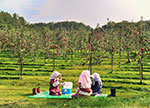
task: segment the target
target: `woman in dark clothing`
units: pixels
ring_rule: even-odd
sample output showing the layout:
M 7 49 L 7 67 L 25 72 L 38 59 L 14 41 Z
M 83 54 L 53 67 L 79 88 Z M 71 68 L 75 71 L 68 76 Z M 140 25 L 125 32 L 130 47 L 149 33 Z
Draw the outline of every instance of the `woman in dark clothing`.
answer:
M 97 95 L 102 94 L 102 82 L 100 77 L 98 73 L 94 73 L 92 76 L 92 78 L 93 78 L 91 87 L 92 91 L 92 96 L 93 96 Z

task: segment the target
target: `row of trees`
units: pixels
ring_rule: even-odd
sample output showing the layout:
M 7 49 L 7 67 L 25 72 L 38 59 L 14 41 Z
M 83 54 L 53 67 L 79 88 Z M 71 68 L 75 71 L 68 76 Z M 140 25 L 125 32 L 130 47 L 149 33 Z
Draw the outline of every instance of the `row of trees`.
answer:
M 126 21 L 121 22 L 117 23 L 110 21 L 105 25 L 101 27 L 98 26 L 94 29 L 81 23 L 72 22 L 68 22 L 50 23 L 46 24 L 44 23 L 30 24 L 25 21 L 23 17 L 20 17 L 16 14 L 10 15 L 9 13 L 1 12 L 0 15 L 0 23 L 1 21 L 0 30 L 0 50 L 5 53 L 7 51 L 12 51 L 12 57 L 17 56 L 19 67 L 20 65 L 19 77 L 23 77 L 22 76 L 23 65 L 27 57 L 32 57 L 30 58 L 34 60 L 38 56 L 38 52 L 43 54 L 43 62 L 45 65 L 45 59 L 52 57 L 53 59 L 53 67 L 52 71 L 56 70 L 55 69 L 55 57 L 60 56 L 66 59 L 66 61 L 70 59 L 73 66 L 74 64 L 73 60 L 74 56 L 73 55 L 77 56 L 78 53 L 80 53 L 80 58 L 85 58 L 85 62 L 82 63 L 82 65 L 89 64 L 89 69 L 92 73 L 92 64 L 100 64 L 104 58 L 111 58 L 111 74 L 113 71 L 113 62 L 115 54 L 119 54 L 119 66 L 121 69 L 121 63 L 122 53 L 125 53 L 127 56 L 127 63 L 131 63 L 131 57 L 135 59 L 140 65 L 140 83 L 142 83 L 143 74 L 142 69 L 143 71 L 143 64 L 146 56 L 148 56 L 150 52 L 150 41 L 149 43 L 150 38 L 149 33 L 150 31 L 148 22 L 142 20 L 136 23 L 130 23 Z

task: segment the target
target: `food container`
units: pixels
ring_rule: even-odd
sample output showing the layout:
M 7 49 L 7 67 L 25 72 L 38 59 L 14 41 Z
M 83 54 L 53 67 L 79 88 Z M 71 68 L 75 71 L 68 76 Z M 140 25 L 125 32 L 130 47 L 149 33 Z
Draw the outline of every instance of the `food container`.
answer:
M 64 82 L 64 84 L 63 88 L 72 89 L 73 86 L 72 82 Z
M 72 89 L 62 88 L 62 94 L 72 94 Z
M 72 90 L 73 84 L 72 82 L 64 82 L 65 85 L 63 86 L 62 90 L 62 94 L 72 94 Z

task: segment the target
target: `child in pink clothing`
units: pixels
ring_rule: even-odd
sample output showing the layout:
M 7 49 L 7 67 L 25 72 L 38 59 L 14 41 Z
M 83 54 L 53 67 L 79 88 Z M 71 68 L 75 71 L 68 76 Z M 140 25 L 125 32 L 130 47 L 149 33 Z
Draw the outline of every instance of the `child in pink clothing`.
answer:
M 64 85 L 64 83 L 60 83 L 61 79 L 60 78 L 61 74 L 59 72 L 55 71 L 51 74 L 50 78 L 50 82 L 49 95 L 61 95 L 61 92 L 59 90 L 59 85 Z
M 88 70 L 86 70 L 82 72 L 79 78 L 77 90 L 77 93 L 73 95 L 72 94 L 72 98 L 74 98 L 82 96 L 91 96 L 92 92 L 91 85 L 91 81 L 90 76 L 91 78 L 90 71 Z

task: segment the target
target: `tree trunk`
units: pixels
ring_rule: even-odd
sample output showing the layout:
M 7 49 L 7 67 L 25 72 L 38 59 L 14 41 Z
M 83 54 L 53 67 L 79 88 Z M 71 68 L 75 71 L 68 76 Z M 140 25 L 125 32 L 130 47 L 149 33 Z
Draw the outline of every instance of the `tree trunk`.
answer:
M 83 54 L 82 50 L 80 50 L 81 52 L 80 51 L 81 54 L 80 59 L 81 59 Z
M 143 76 L 143 52 L 140 60 L 140 84 L 142 84 Z
M 12 60 L 14 57 L 14 53 L 15 53 L 13 49 L 12 50 Z
M 5 51 L 6 53 L 5 49 L 5 45 L 3 48 L 3 53 L 5 57 Z
M 23 59 L 20 55 L 18 62 L 19 62 L 19 68 L 18 77 L 21 78 L 22 78 L 23 65 Z
M 140 60 L 140 84 L 142 84 L 143 74 L 142 69 L 143 71 L 143 65 Z
M 113 52 L 111 52 L 111 72 L 110 73 L 114 72 L 113 71 L 113 55 L 114 57 Z
M 37 49 L 34 49 L 33 54 L 33 58 L 31 59 L 35 60 L 36 52 L 35 50 Z
M 20 71 L 21 71 L 20 67 L 21 69 L 20 63 L 21 59 L 20 61 L 21 57 L 21 55 L 19 51 L 19 49 L 17 53 L 18 53 L 18 59 L 17 63 L 19 66 L 18 76 L 20 79 L 21 73 Z
M 78 53 L 76 49 L 75 51 L 75 59 L 77 57 L 77 53 Z
M 50 61 L 50 52 L 49 51 L 47 52 L 48 56 L 48 61 Z
M 91 75 L 92 73 L 92 52 L 90 52 L 90 57 L 89 61 L 90 59 L 89 64 L 89 68 Z
M 53 67 L 52 71 L 56 70 L 55 69 L 55 53 L 53 48 Z
M 120 47 L 119 58 L 119 68 L 121 68 L 121 51 L 122 51 Z
M 131 63 L 130 56 L 129 49 L 127 49 L 127 53 L 128 61 L 127 63 Z
M 71 50 L 71 63 L 73 66 L 73 50 Z
M 43 53 L 43 60 L 44 66 L 46 64 L 46 60 L 45 53 Z
M 107 52 L 105 49 L 105 53 L 106 57 L 108 57 Z
M 65 54 L 65 58 L 66 60 L 64 61 L 68 62 L 68 57 L 66 53 Z
M 23 65 L 23 58 L 21 56 L 20 61 L 20 73 L 21 77 L 20 75 L 21 79 L 22 77 Z

